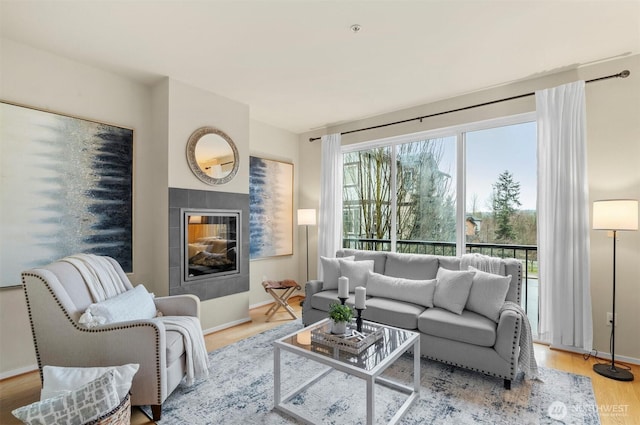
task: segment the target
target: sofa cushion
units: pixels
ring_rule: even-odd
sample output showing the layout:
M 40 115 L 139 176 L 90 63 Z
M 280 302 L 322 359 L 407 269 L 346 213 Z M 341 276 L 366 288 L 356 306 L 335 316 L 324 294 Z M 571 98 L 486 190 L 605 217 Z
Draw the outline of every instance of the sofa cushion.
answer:
M 322 278 L 323 282 L 323 290 L 330 289 L 338 289 L 338 279 L 341 275 L 340 268 L 340 260 L 354 260 L 354 256 L 348 257 L 344 257 L 340 259 L 336 258 L 331 258 L 320 256 L 321 261 L 323 274 Z
M 426 280 L 413 280 L 382 275 L 377 273 L 369 272 L 366 286 L 368 295 L 378 297 L 388 298 L 413 303 L 427 307 L 433 307 L 433 299 L 436 283 L 436 279 Z
M 466 305 L 466 309 L 482 315 L 498 323 L 500 309 L 504 303 L 511 280 L 512 276 L 502 276 L 481 271 L 471 266 L 468 269 L 475 272 Z
M 340 259 L 340 266 L 341 276 L 347 277 L 349 280 L 349 292 L 355 292 L 355 288 L 359 286 L 366 287 L 367 281 L 368 273 L 373 270 L 374 264 L 374 260 L 351 261 L 347 261 Z
M 315 294 L 311 297 L 311 307 L 321 311 L 328 312 L 330 305 L 339 302 L 337 290 L 330 290 L 326 291 L 322 291 Z M 355 296 L 352 292 L 346 302 L 346 303 L 350 305 L 355 305 Z M 305 303 L 307 302 L 305 299 Z
M 418 318 L 418 331 L 434 336 L 476 345 L 488 347 L 492 347 L 495 343 L 496 339 L 496 330 L 497 326 L 495 322 L 483 316 L 473 312 L 465 310 L 459 315 L 440 308 L 431 308 L 424 311 Z
M 447 257 L 439 256 L 438 259 L 438 263 L 440 268 L 444 268 L 450 270 L 460 270 L 460 257 Z
M 169 330 L 171 331 L 166 331 L 166 335 L 165 339 L 166 343 L 166 361 L 167 367 L 184 354 L 185 350 L 184 339 L 181 333 L 177 331 Z
M 354 256 L 355 261 L 372 260 L 374 261 L 374 272 L 384 274 L 385 272 L 385 266 L 388 252 L 380 251 L 371 251 L 347 249 L 337 251 L 336 256 L 339 257 L 343 257 Z
M 418 318 L 425 309 L 424 306 L 386 298 L 378 297 L 372 297 L 366 301 L 366 308 L 363 313 L 363 319 L 385 324 L 391 326 L 412 330 L 417 328 L 418 324 Z
M 384 274 L 388 276 L 396 277 L 415 280 L 424 280 L 435 279 L 438 269 L 438 259 L 436 256 L 421 254 L 412 254 L 388 253 Z
M 437 271 L 437 283 L 434 295 L 434 306 L 448 310 L 457 314 L 461 314 L 466 304 L 472 283 L 474 272 L 470 271 L 453 271 L 442 268 Z

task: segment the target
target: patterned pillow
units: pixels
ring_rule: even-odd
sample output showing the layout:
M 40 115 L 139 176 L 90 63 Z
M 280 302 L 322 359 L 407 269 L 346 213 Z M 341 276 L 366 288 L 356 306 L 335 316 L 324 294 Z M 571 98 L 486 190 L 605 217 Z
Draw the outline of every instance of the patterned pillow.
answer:
M 120 402 L 116 389 L 116 384 L 113 369 L 95 380 L 67 394 L 58 396 L 41 401 L 13 410 L 12 414 L 26 424 L 31 425 L 64 424 L 83 424 L 95 419 L 117 407 Z

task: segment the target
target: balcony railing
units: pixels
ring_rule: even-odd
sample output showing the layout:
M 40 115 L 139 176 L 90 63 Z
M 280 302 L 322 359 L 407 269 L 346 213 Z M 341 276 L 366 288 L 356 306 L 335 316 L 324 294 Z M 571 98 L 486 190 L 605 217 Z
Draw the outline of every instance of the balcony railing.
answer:
M 488 243 L 466 243 L 466 253 L 476 253 L 503 258 L 514 258 L 522 261 L 524 274 L 523 278 L 524 296 L 521 303 L 529 318 L 534 334 L 537 334 L 539 281 L 538 276 L 537 245 L 494 244 Z M 457 255 L 455 242 L 405 240 L 397 240 L 396 245 L 396 251 L 400 253 L 410 253 L 452 256 Z M 380 251 L 391 251 L 391 239 L 357 238 L 343 238 L 343 248 Z

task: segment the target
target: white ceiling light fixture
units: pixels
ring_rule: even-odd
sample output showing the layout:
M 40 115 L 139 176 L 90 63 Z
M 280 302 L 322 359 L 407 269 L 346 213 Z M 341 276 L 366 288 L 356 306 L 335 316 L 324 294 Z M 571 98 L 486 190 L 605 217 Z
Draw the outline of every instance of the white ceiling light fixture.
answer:
M 354 33 L 359 33 L 361 30 L 362 29 L 361 25 L 357 24 L 354 24 L 350 26 L 350 30 Z

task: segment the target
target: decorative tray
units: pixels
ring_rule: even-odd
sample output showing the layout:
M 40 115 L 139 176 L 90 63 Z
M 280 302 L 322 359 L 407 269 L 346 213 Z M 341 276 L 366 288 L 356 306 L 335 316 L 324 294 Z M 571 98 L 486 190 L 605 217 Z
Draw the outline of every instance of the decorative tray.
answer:
M 383 328 L 373 324 L 363 323 L 361 333 L 356 332 L 354 328 L 348 328 L 346 335 L 336 335 L 321 329 L 312 330 L 311 335 L 311 341 L 339 349 L 354 354 L 359 354 L 365 350 L 376 341 L 382 338 L 384 332 Z

